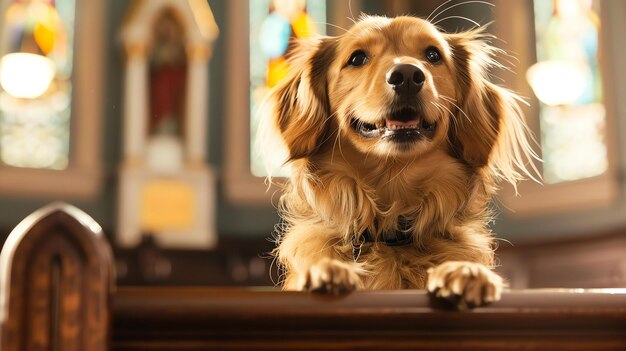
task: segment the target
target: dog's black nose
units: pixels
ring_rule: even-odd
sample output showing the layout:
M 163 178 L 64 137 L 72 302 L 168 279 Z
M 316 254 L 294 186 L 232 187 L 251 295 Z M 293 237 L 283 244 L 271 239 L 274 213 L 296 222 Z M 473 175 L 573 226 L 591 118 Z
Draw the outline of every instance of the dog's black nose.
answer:
M 396 64 L 386 75 L 386 81 L 398 94 L 416 94 L 423 87 L 425 80 L 425 76 L 421 69 L 415 65 L 411 64 Z

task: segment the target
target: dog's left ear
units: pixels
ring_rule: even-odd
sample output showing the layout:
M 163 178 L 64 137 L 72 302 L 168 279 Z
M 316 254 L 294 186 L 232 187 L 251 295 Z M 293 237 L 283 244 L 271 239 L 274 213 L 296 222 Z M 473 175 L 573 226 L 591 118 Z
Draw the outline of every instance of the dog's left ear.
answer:
M 514 184 L 525 176 L 535 179 L 535 175 L 528 171 L 528 165 L 537 173 L 532 159 L 538 159 L 529 142 L 530 133 L 524 121 L 519 102 L 524 102 L 518 95 L 489 81 L 489 70 L 495 67 L 503 67 L 493 58 L 499 50 L 487 43 L 490 38 L 481 28 L 473 31 L 445 35 L 451 48 L 456 74 L 458 89 L 456 99 L 457 103 L 456 122 L 451 124 L 449 139 L 454 153 L 474 168 L 485 169 L 498 179 L 502 179 Z

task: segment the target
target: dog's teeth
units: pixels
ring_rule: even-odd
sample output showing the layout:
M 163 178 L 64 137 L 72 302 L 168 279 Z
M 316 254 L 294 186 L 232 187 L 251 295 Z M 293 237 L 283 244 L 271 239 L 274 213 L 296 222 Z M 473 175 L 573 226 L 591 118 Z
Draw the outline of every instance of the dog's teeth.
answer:
M 416 125 L 410 124 L 408 125 L 393 125 L 393 129 L 400 129 L 398 130 L 407 129 L 415 129 L 416 127 Z
M 392 123 L 388 123 L 387 128 L 390 130 L 395 130 L 412 129 L 416 129 L 417 127 L 417 122 L 415 123 L 410 123 L 406 124 L 404 123 L 400 124 Z

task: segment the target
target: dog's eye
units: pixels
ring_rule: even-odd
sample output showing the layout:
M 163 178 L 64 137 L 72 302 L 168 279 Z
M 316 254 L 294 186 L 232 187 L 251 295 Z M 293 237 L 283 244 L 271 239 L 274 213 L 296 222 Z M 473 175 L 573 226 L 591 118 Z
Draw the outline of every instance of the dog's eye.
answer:
M 349 60 L 348 61 L 348 65 L 356 67 L 359 67 L 365 64 L 368 60 L 368 58 L 365 52 L 361 50 L 358 50 L 353 52 Z
M 425 55 L 427 60 L 432 63 L 435 64 L 440 62 L 442 58 L 440 53 L 438 49 L 434 47 L 430 47 L 426 49 Z

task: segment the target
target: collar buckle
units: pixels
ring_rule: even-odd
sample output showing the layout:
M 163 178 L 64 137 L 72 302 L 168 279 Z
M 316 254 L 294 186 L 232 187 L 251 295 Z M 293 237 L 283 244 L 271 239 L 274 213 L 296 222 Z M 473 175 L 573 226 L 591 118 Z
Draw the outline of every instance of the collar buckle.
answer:
M 362 234 L 358 236 L 354 233 L 351 240 L 352 250 L 354 262 L 358 262 L 357 261 L 360 256 L 362 251 L 362 247 L 366 240 L 365 236 Z

